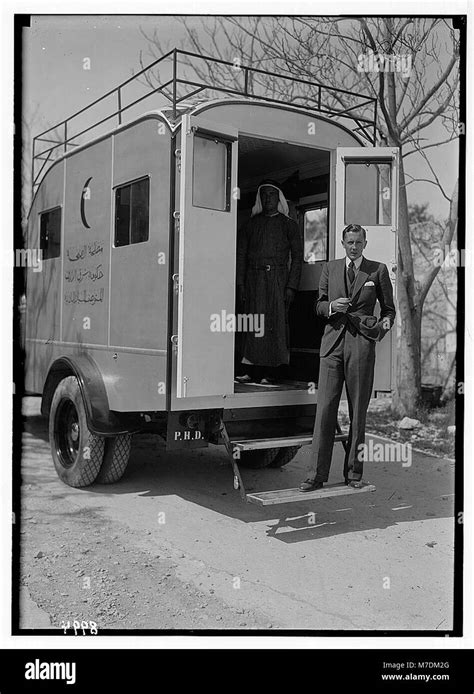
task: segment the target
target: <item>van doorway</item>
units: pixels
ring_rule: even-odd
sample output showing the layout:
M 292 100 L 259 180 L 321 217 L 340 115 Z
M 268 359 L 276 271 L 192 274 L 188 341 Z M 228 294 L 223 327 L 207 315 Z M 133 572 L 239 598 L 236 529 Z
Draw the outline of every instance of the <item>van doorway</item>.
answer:
M 315 305 L 322 266 L 329 258 L 329 189 L 330 151 L 260 138 L 240 133 L 238 143 L 238 185 L 240 195 L 237 214 L 237 230 L 250 218 L 258 187 L 262 180 L 269 178 L 278 182 L 288 202 L 290 218 L 296 222 L 304 248 L 303 266 L 298 291 L 289 311 L 289 364 L 280 366 L 276 371 L 276 384 L 266 384 L 258 382 L 258 378 L 246 383 L 234 379 L 234 393 L 265 392 L 296 390 L 307 390 L 311 384 L 317 384 L 319 368 L 319 350 L 325 323 L 316 317 Z M 235 345 L 235 377 L 242 376 L 248 371 L 242 361 L 243 333 L 236 332 Z

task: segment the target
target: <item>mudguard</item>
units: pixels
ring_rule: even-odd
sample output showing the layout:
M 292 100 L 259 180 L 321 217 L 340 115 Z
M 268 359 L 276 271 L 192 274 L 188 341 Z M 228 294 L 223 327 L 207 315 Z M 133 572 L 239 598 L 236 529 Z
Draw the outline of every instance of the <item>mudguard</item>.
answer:
M 88 427 L 92 433 L 103 436 L 115 436 L 138 431 L 140 427 L 137 421 L 137 417 L 126 413 L 122 416 L 117 413 L 110 411 L 107 395 L 101 374 L 95 362 L 87 355 L 62 356 L 52 363 L 44 386 L 41 407 L 41 411 L 44 416 L 49 416 L 52 399 L 58 383 L 67 376 L 73 375 L 77 378 L 85 408 Z

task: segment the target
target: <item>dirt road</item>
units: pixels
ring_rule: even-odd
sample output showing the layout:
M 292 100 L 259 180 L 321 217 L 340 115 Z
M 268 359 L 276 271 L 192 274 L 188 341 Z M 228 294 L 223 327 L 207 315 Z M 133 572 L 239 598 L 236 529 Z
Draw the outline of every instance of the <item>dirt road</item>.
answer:
M 100 629 L 200 629 L 423 630 L 448 631 L 452 626 L 453 575 L 453 462 L 413 453 L 412 465 L 377 461 L 366 465 L 366 479 L 378 487 L 374 493 L 262 508 L 243 503 L 232 487 L 232 474 L 224 450 L 216 447 L 188 452 L 166 452 L 158 437 L 135 436 L 129 468 L 120 484 L 71 489 L 58 480 L 51 461 L 45 421 L 39 417 L 39 399 L 27 397 L 22 470 L 21 567 L 21 628 L 62 628 L 67 621 L 94 621 Z M 243 471 L 248 490 L 295 487 L 305 475 L 308 450 L 302 449 L 295 460 L 281 470 Z M 331 481 L 339 481 L 342 468 L 342 446 L 335 447 Z

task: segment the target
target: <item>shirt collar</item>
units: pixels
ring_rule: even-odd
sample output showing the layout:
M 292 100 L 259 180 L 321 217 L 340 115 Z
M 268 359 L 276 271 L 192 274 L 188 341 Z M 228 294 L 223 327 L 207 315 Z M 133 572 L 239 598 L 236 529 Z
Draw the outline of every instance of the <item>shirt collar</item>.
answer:
M 363 259 L 363 256 L 361 256 L 354 261 L 353 260 L 356 271 L 357 270 L 359 270 L 361 264 Z M 345 261 L 346 259 L 346 268 L 348 268 L 350 264 L 351 260 L 350 258 L 346 256 Z

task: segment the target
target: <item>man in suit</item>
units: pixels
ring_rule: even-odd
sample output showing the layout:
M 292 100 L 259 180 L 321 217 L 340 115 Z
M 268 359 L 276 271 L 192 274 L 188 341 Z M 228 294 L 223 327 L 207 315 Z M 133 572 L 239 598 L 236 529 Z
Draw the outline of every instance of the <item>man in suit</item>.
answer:
M 300 486 L 300 491 L 310 491 L 321 488 L 328 478 L 332 455 L 339 403 L 344 382 L 346 386 L 350 420 L 350 426 L 344 464 L 344 477 L 346 484 L 359 489 L 362 485 L 363 457 L 366 417 L 373 384 L 376 342 L 381 340 L 393 325 L 395 314 L 392 286 L 387 267 L 383 263 L 366 259 L 362 254 L 367 244 L 366 230 L 358 224 L 350 224 L 343 229 L 342 242 L 347 257 L 328 262 L 322 271 L 316 307 L 317 315 L 326 318 L 327 322 L 321 344 L 318 389 L 318 400 L 311 452 L 312 464 L 308 478 Z M 380 305 L 380 316 L 378 320 L 373 314 L 377 299 Z

